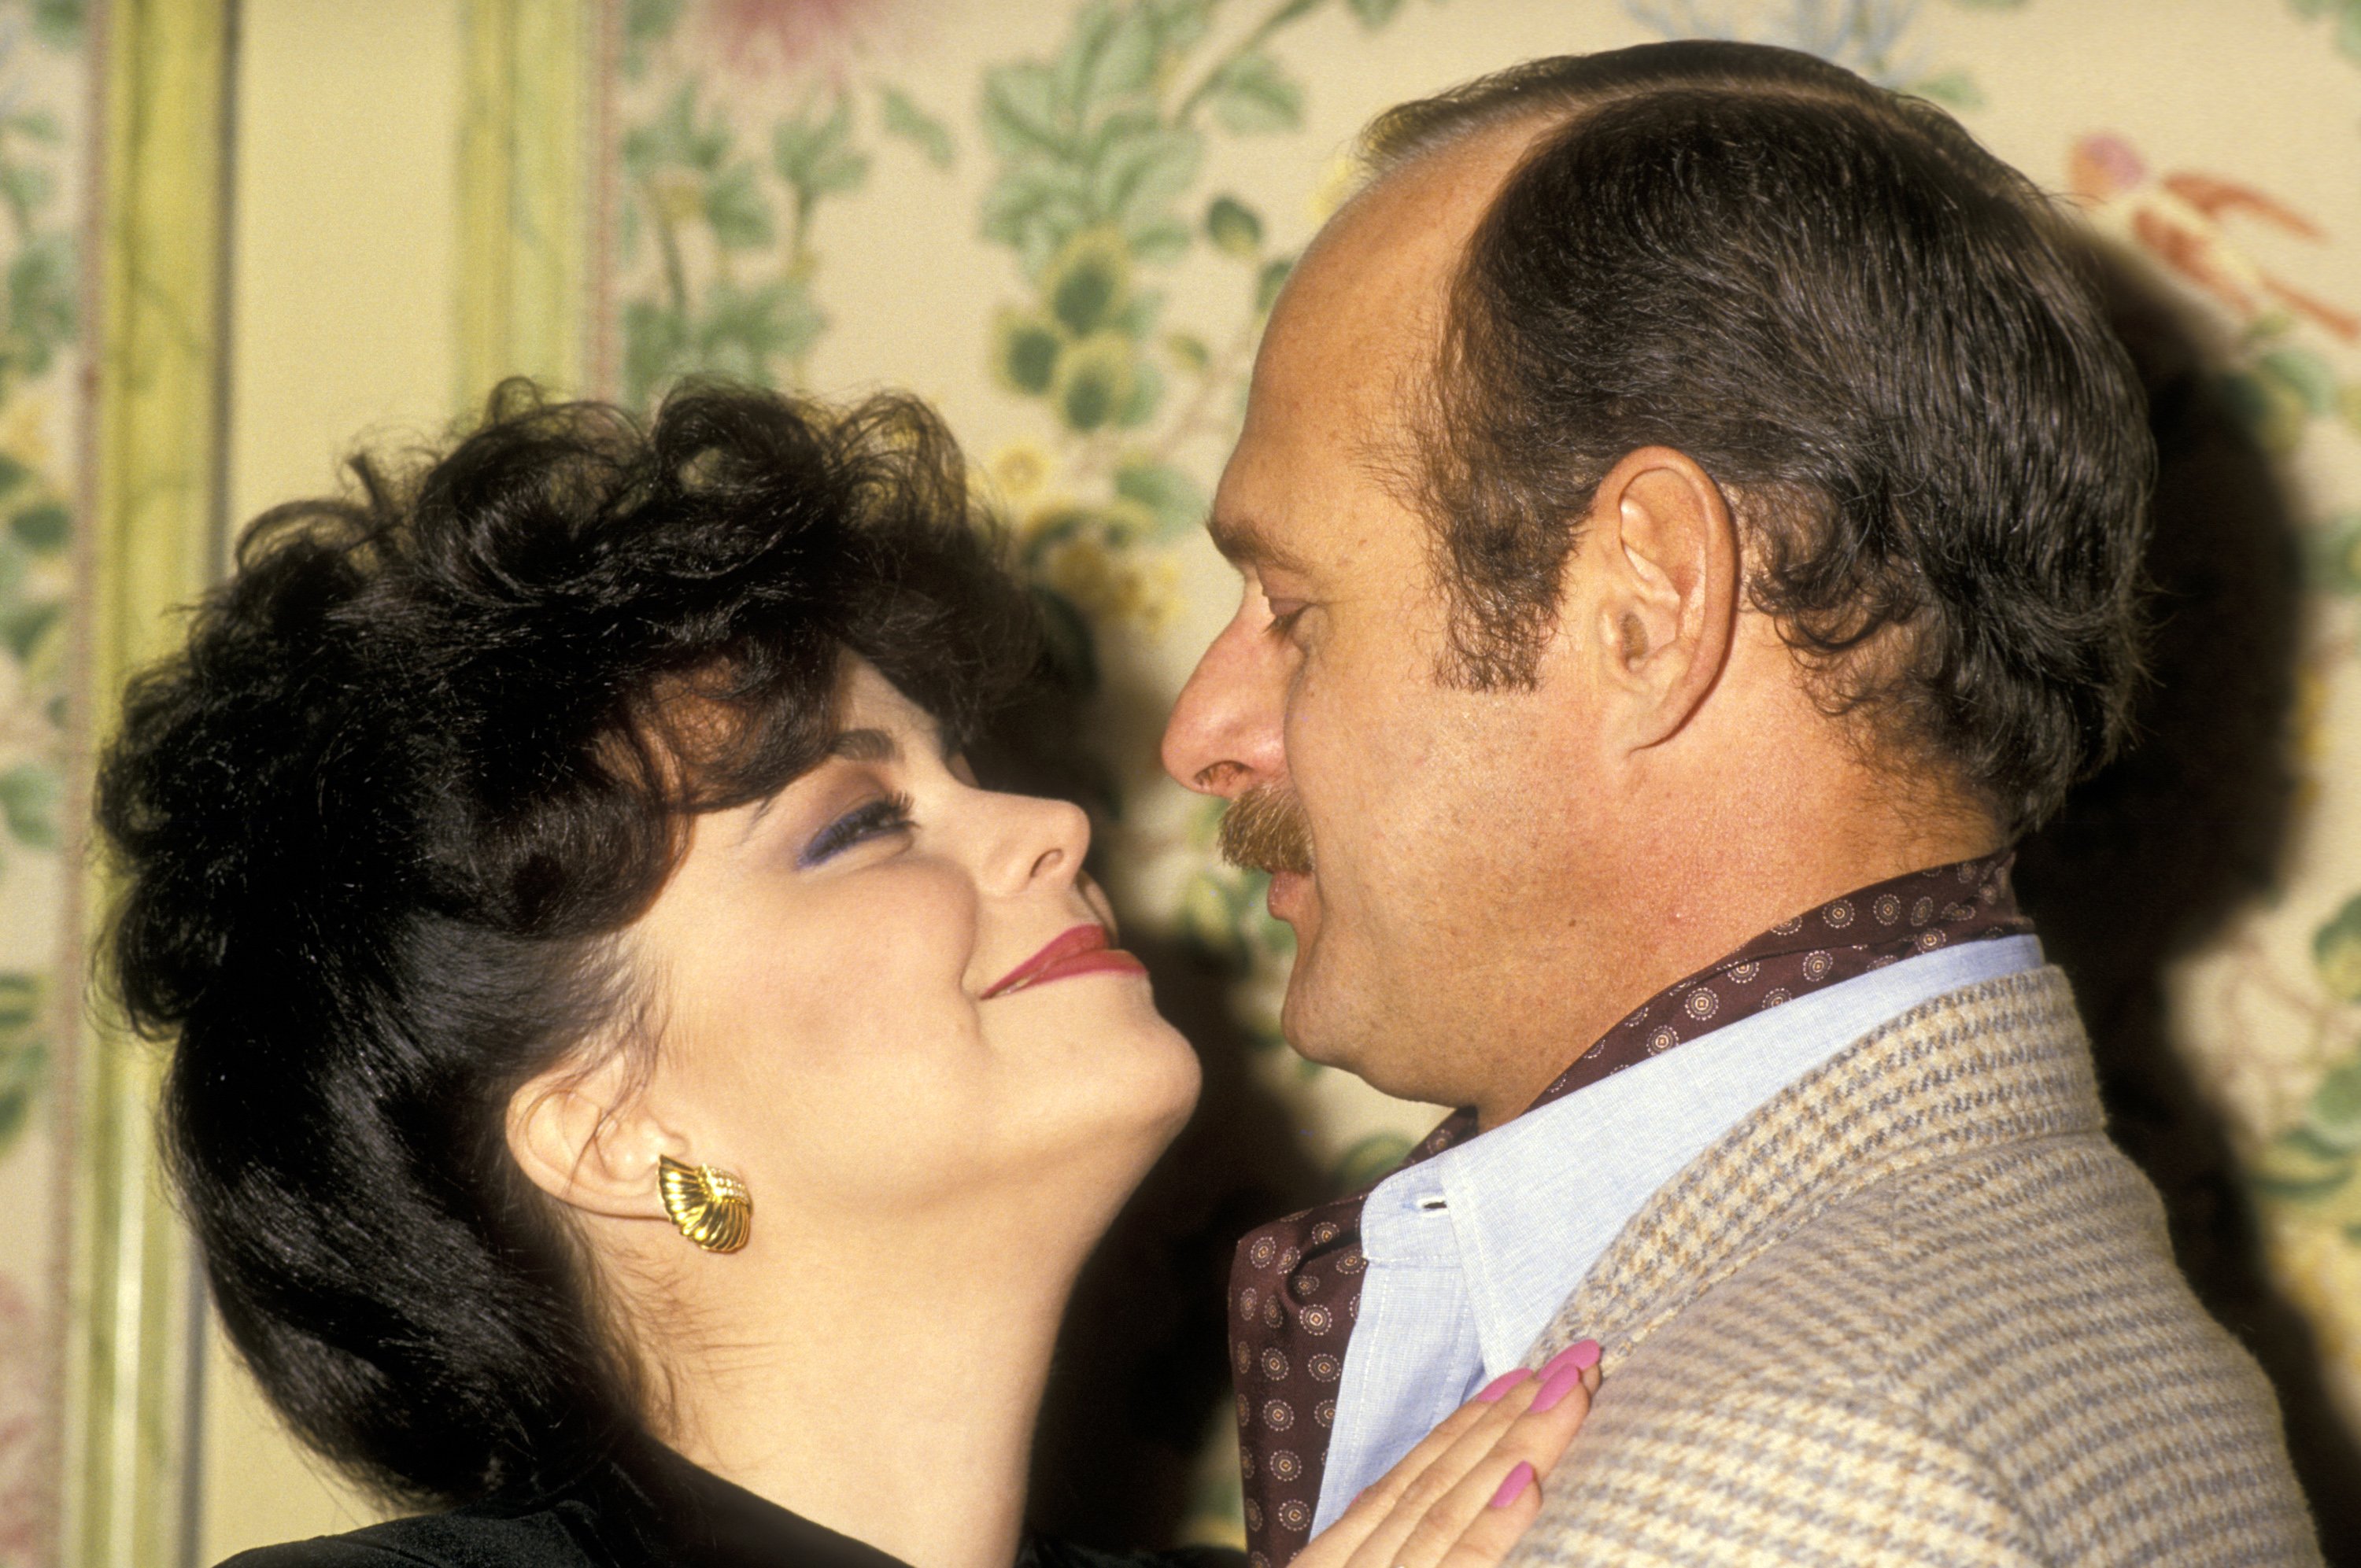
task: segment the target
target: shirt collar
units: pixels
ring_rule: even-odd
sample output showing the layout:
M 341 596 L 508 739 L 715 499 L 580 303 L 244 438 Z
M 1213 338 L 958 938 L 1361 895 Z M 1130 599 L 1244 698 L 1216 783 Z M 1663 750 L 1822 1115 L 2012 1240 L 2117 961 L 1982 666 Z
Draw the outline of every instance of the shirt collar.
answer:
M 1362 1245 L 1372 1265 L 1458 1269 L 1473 1313 L 1486 1377 L 1520 1365 L 1538 1334 L 1633 1214 L 1674 1175 L 1780 1090 L 1897 1014 L 1950 991 L 2040 966 L 2038 938 L 2012 937 L 1966 943 L 1908 959 L 1721 1027 L 1398 1172 L 1373 1190 L 1362 1214 Z

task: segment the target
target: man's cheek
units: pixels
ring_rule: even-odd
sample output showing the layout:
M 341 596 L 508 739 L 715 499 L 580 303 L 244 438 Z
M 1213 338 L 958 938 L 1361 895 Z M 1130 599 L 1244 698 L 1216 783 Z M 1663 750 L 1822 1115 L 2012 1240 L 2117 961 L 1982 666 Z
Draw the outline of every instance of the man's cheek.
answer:
M 1306 712 L 1290 724 L 1285 741 L 1290 778 L 1311 822 L 1315 852 L 1356 834 L 1358 820 L 1386 803 L 1390 782 L 1401 777 L 1383 720 L 1374 716 L 1363 718 L 1337 709 L 1317 709 Z

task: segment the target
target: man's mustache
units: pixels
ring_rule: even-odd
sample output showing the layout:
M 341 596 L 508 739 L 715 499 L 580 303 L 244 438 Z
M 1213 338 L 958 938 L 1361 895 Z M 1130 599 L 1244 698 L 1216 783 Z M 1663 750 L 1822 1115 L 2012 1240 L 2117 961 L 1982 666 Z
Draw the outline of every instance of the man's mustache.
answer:
M 1283 784 L 1269 783 L 1254 785 L 1232 801 L 1220 822 L 1219 841 L 1223 858 L 1234 865 L 1275 873 L 1283 872 L 1308 874 L 1313 870 L 1311 830 L 1298 795 Z

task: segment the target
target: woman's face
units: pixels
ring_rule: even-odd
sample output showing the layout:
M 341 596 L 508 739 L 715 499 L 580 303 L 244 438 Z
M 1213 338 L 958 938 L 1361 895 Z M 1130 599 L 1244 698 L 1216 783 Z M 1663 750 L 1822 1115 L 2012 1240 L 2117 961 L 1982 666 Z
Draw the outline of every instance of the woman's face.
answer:
M 1185 1120 L 1199 1088 L 1195 1054 L 1156 1011 L 1144 971 L 1113 946 L 1106 899 L 1082 873 L 1089 824 L 1072 805 L 983 791 L 929 718 L 865 663 L 849 662 L 839 737 L 830 758 L 765 802 L 697 817 L 684 861 L 628 939 L 661 1000 L 651 1108 L 689 1146 L 683 1157 L 736 1171 L 749 1182 L 757 1209 L 753 1245 L 792 1213 L 913 1212 L 1029 1192 L 1062 1193 L 1078 1181 L 1121 1198 Z

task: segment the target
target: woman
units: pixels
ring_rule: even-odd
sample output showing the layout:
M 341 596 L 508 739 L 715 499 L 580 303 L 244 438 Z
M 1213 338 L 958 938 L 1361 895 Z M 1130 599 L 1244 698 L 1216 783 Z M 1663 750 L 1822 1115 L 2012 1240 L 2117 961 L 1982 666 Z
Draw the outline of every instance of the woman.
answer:
M 1199 1076 L 1081 869 L 1089 829 L 1074 806 L 980 789 L 962 750 L 1036 659 L 1027 597 L 994 565 L 948 438 L 920 408 L 889 398 L 837 419 L 762 393 L 706 388 L 676 394 L 645 432 L 615 410 L 506 395 L 480 431 L 404 473 L 362 460 L 356 497 L 280 507 L 245 535 L 235 576 L 199 609 L 185 654 L 135 681 L 100 783 L 99 815 L 126 875 L 108 978 L 137 1025 L 177 1039 L 163 1108 L 167 1149 L 229 1334 L 299 1436 L 391 1498 L 440 1512 L 254 1555 L 252 1563 L 823 1563 L 984 1568 L 1080 1554 L 1022 1536 L 1027 1453 L 1060 1312 L 1084 1255 L 1191 1109 Z M 1470 1562 L 1494 1559 L 1538 1507 L 1537 1487 L 1587 1403 L 1526 1386 L 1464 1410 L 1314 1547 L 1313 1568 L 1360 1553 L 1421 1568 L 1465 1537 Z

